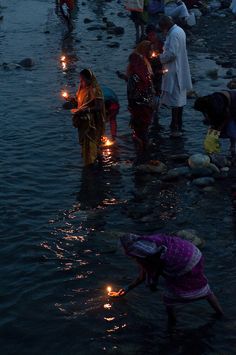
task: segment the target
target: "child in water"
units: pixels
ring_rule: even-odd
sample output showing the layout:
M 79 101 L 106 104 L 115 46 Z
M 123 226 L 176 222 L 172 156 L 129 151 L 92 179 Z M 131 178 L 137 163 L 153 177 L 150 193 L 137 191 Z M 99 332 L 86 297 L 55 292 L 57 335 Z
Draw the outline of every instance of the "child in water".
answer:
M 126 254 L 134 259 L 138 263 L 141 268 L 140 274 L 136 280 L 126 287 L 121 289 L 117 292 L 109 292 L 109 296 L 114 297 L 125 296 L 129 291 L 145 281 L 152 291 L 156 290 L 157 283 L 160 276 L 164 278 L 166 283 L 166 287 L 163 300 L 166 307 L 169 322 L 174 324 L 176 320 L 174 308 L 174 305 L 204 299 L 206 299 L 218 315 L 223 315 L 222 309 L 216 297 L 210 288 L 208 281 L 204 273 L 203 257 L 201 251 L 193 244 L 178 237 L 167 236 L 163 235 L 155 235 L 143 237 L 133 234 L 129 234 L 120 238 L 121 242 Z
M 104 96 L 105 105 L 106 113 L 106 120 L 109 122 L 110 126 L 110 131 L 112 138 L 112 140 L 115 140 L 117 136 L 117 124 L 116 117 L 119 112 L 120 105 L 119 104 L 119 100 L 115 92 L 110 88 L 106 86 L 101 86 L 102 91 Z

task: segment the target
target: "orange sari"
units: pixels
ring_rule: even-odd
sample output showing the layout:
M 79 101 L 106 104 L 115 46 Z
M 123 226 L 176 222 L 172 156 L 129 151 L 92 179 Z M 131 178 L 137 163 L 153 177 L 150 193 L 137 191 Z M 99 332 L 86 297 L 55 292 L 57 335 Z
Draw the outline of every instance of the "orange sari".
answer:
M 82 156 L 84 161 L 84 165 L 89 165 L 94 163 L 97 157 L 98 153 L 98 148 L 105 130 L 105 110 L 104 99 L 102 91 L 98 84 L 95 76 L 91 71 L 92 83 L 84 88 L 79 87 L 76 95 L 78 104 L 78 110 L 76 114 L 78 117 L 78 124 L 79 142 L 82 147 Z M 95 103 L 98 99 L 102 104 L 100 110 L 94 112 Z M 89 112 L 83 113 L 84 110 L 87 110 L 92 109 Z

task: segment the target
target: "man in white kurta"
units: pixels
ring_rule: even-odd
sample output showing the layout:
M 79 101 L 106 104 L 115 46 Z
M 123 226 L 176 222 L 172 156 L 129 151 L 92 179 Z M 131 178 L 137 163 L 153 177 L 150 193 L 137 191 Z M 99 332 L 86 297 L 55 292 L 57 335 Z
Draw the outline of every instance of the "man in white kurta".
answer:
M 171 18 L 167 16 L 163 16 L 159 22 L 159 27 L 166 35 L 166 39 L 163 52 L 159 57 L 163 67 L 162 90 L 161 103 L 171 108 L 172 110 L 172 115 L 171 128 L 173 136 L 180 136 L 182 127 L 182 118 L 183 108 L 186 104 L 187 95 L 187 91 L 192 89 L 192 84 L 186 46 L 186 36 L 184 30 L 175 24 Z

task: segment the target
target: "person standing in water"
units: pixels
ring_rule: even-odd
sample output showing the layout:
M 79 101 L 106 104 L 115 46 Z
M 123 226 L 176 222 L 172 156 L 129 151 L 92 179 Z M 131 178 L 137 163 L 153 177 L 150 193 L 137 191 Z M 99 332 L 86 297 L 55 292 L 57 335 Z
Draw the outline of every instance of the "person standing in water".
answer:
M 130 126 L 133 131 L 133 139 L 136 145 L 139 155 L 141 156 L 147 152 L 148 142 L 148 130 L 153 118 L 154 108 L 154 93 L 155 95 L 153 84 L 153 73 L 149 58 L 153 44 L 149 41 L 143 41 L 136 46 L 136 47 L 129 57 L 129 63 L 127 68 L 126 75 L 116 71 L 119 78 L 126 80 L 127 84 L 127 88 L 128 108 L 131 115 Z
M 187 91 L 192 89 L 192 85 L 189 65 L 186 44 L 186 36 L 184 30 L 175 24 L 174 23 L 171 17 L 163 16 L 159 21 L 160 30 L 167 36 L 164 44 L 163 53 L 160 54 L 159 58 L 165 73 L 162 78 L 162 87 L 161 104 L 171 108 L 172 118 L 170 127 L 171 129 L 171 137 L 177 137 L 181 136 L 183 107 L 186 105 L 187 99 Z
M 80 82 L 78 90 L 76 94 L 77 108 L 72 109 L 71 111 L 73 115 L 73 124 L 75 128 L 78 128 L 79 142 L 82 147 L 82 156 L 84 161 L 84 165 L 87 166 L 95 163 L 98 156 L 98 152 L 100 143 L 105 130 L 105 110 L 104 99 L 102 91 L 93 72 L 89 69 L 83 69 L 80 73 Z
M 126 287 L 121 289 L 117 292 L 109 292 L 109 296 L 114 297 L 118 297 L 123 296 L 140 284 L 145 281 L 152 292 L 156 290 L 159 277 L 162 276 L 165 280 L 165 285 L 164 302 L 168 316 L 168 319 L 173 325 L 176 321 L 174 306 L 178 304 L 182 304 L 204 299 L 208 302 L 218 315 L 223 316 L 223 311 L 216 297 L 209 286 L 208 281 L 204 273 L 204 260 L 201 252 L 196 246 L 189 242 L 178 237 L 162 235 L 154 235 L 143 237 L 133 234 L 121 236 L 120 240 L 126 254 L 136 261 L 140 267 L 140 274 L 136 280 Z

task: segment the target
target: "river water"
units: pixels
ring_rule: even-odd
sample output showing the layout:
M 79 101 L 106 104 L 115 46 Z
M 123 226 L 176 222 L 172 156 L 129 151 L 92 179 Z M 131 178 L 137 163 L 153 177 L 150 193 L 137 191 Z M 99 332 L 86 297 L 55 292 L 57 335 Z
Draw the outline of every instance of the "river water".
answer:
M 8 70 L 0 69 L 1 89 L 0 206 L 1 244 L 0 255 L 1 297 L 0 342 L 2 355 L 74 354 L 236 354 L 236 310 L 234 297 L 236 289 L 235 244 L 235 218 L 230 197 L 230 180 L 222 180 L 209 192 L 198 191 L 186 183 L 170 184 L 164 189 L 158 188 L 158 178 L 151 176 L 136 176 L 132 164 L 135 154 L 129 131 L 125 84 L 116 78 L 115 71 L 124 69 L 135 38 L 133 25 L 127 16 L 118 17 L 117 12 L 125 12 L 121 3 L 114 1 L 86 1 L 80 4 L 79 12 L 75 17 L 75 29 L 72 38 L 65 38 L 65 28 L 55 14 L 54 1 L 24 0 L 2 0 L 1 4 L 4 18 L 0 25 L 0 62 L 14 63 L 26 57 L 32 57 L 36 64 L 31 70 L 15 69 L 12 64 Z M 122 253 L 118 245 L 118 236 L 123 232 L 171 232 L 185 228 L 195 229 L 206 242 L 204 250 L 208 278 L 226 313 L 226 317 L 221 320 L 215 319 L 209 306 L 203 302 L 191 304 L 179 310 L 179 322 L 174 330 L 168 330 L 160 292 L 153 294 L 141 286 L 119 301 L 113 301 L 106 296 L 106 285 L 111 284 L 115 289 L 125 285 L 135 276 L 136 268 Z M 102 165 L 91 172 L 83 170 L 76 132 L 72 126 L 70 112 L 62 109 L 61 90 L 66 89 L 74 93 L 78 84 L 78 72 L 85 67 L 92 67 L 100 82 L 109 86 L 115 90 L 120 100 L 121 108 L 118 120 L 118 146 L 103 152 Z M 185 136 L 177 142 L 168 138 L 169 111 L 161 110 L 161 131 L 154 138 L 159 148 L 155 154 L 166 162 L 171 154 L 202 152 L 202 139 L 206 129 L 192 107 L 191 99 L 185 111 Z M 224 71 L 215 82 L 203 75 L 207 68 L 216 67 L 204 52 L 200 53 L 189 52 L 193 76 L 202 78 L 195 84 L 195 90 L 202 93 L 225 87 Z M 88 27 L 101 24 L 104 16 L 126 29 L 124 36 L 111 38 L 104 30 L 88 31 Z M 140 207 L 156 209 L 158 217 L 151 223 L 143 223 L 131 210 Z M 144 192 L 147 185 L 152 187 L 145 203 L 133 202 L 134 192 Z M 67 69 L 63 70 L 60 61 L 61 54 L 70 58 Z M 110 42 L 120 42 L 119 48 L 108 48 Z M 93 23 L 85 24 L 83 18 L 93 19 Z M 226 153 L 226 143 L 222 149 Z

